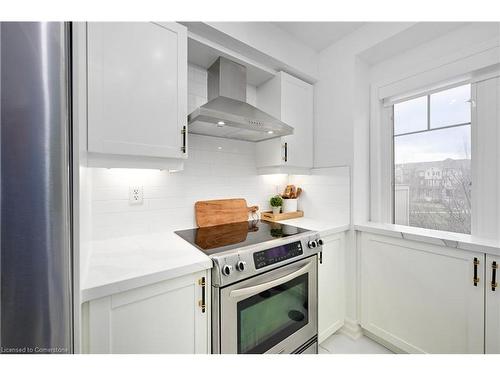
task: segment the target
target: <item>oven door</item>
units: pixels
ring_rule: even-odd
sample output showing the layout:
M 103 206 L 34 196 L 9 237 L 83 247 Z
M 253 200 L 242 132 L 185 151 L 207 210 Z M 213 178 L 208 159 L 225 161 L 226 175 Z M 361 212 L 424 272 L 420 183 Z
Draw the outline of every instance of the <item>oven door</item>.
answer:
M 317 257 L 313 256 L 229 286 L 220 290 L 220 349 L 222 353 L 292 353 L 309 340 L 317 336 Z

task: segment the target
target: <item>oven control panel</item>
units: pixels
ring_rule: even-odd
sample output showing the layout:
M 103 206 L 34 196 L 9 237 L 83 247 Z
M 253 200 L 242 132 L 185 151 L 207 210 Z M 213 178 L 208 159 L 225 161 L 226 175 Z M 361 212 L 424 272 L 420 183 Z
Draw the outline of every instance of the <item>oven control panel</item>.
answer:
M 313 256 L 321 252 L 323 243 L 318 233 L 311 231 L 312 232 L 293 238 L 286 238 L 274 241 L 272 244 L 262 244 L 241 249 L 226 252 L 211 256 L 214 266 L 212 269 L 212 286 L 219 288 L 227 286 L 235 283 L 272 270 L 304 258 Z
M 264 250 L 257 252 L 253 253 L 253 258 L 256 270 L 294 257 L 302 255 L 303 253 L 302 245 L 301 241 L 294 242 Z

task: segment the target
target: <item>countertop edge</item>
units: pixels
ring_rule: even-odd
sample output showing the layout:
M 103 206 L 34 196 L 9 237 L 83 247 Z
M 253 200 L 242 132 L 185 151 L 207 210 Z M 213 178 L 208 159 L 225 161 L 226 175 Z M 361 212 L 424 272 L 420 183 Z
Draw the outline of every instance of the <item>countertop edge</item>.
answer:
M 212 261 L 208 258 L 205 260 L 164 270 L 135 277 L 121 280 L 105 284 L 81 289 L 80 295 L 81 303 L 82 303 L 134 289 L 164 281 L 166 281 L 194 273 L 212 268 Z
M 347 224 L 343 225 L 330 228 L 332 229 L 328 229 L 317 231 L 323 236 L 327 236 L 336 234 L 347 231 L 351 229 L 351 225 L 350 224 Z
M 443 231 L 433 230 L 403 226 L 402 225 L 368 222 L 354 225 L 354 230 L 393 237 L 403 239 L 417 241 L 450 248 L 456 248 L 480 253 L 484 253 L 494 255 L 500 255 L 500 244 L 498 241 L 481 238 L 470 235 L 458 233 L 451 233 Z
M 302 218 L 291 219 L 278 221 L 278 223 L 284 224 L 288 224 L 292 225 L 306 229 L 316 231 L 321 235 L 326 236 L 335 234 L 347 231 L 352 228 L 351 224 L 347 223 L 337 223 L 314 219 L 309 217 L 304 217 Z

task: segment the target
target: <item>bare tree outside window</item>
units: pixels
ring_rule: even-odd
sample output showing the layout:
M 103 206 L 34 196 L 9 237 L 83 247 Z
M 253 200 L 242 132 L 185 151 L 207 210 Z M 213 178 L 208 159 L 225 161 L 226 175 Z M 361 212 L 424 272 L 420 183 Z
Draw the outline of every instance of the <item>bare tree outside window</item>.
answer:
M 394 105 L 394 220 L 396 224 L 463 233 L 470 233 L 471 229 L 471 128 L 470 85 L 464 85 L 399 103 Z

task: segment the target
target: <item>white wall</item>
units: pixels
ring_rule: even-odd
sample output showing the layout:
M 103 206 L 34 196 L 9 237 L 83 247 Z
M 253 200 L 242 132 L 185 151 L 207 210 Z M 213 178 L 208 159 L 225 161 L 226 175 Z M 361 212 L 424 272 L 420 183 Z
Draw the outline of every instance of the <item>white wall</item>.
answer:
M 363 51 L 411 27 L 414 23 L 370 23 L 362 27 L 320 52 L 318 59 L 318 81 L 315 85 L 315 143 L 314 163 L 315 167 L 326 167 L 346 165 L 351 165 L 353 161 L 353 145 L 355 140 L 353 136 L 353 125 L 354 117 L 358 115 L 359 107 L 356 103 L 358 92 L 356 88 L 360 83 L 355 81 L 361 79 L 367 79 L 357 76 L 360 68 L 356 62 L 357 56 Z
M 369 66 L 358 57 L 360 53 L 397 34 L 414 25 L 413 23 L 371 23 L 362 27 L 319 53 L 318 81 L 315 85 L 314 167 L 319 168 L 338 166 L 349 166 L 352 174 L 351 180 L 352 192 L 351 207 L 352 219 L 356 221 L 368 219 L 369 210 L 369 157 L 368 153 L 369 119 Z M 351 233 L 346 240 L 347 251 L 346 256 L 346 321 L 358 322 L 357 302 L 357 257 L 354 238 Z
M 303 210 L 306 217 L 310 217 L 318 220 L 332 221 L 340 223 L 350 223 L 350 175 L 348 167 L 339 167 L 314 170 L 312 175 L 293 175 L 289 176 L 289 183 L 300 187 L 304 190 L 299 199 L 298 206 L 299 210 Z
M 389 85 L 416 75 L 417 82 L 422 80 L 422 76 L 417 76 L 423 72 L 435 70 L 444 66 L 444 70 L 454 74 L 453 63 L 459 60 L 464 60 L 471 55 L 487 50 L 498 43 L 500 36 L 500 23 L 474 22 L 465 25 L 389 59 L 386 59 L 371 67 L 370 76 L 370 81 L 378 87 Z M 469 66 L 470 71 L 479 67 Z M 426 81 L 421 83 L 425 85 Z
M 317 76 L 317 54 L 314 49 L 302 43 L 280 28 L 268 22 L 206 22 L 205 24 L 212 28 L 233 38 L 278 61 L 283 63 L 285 70 L 291 74 L 298 75 L 302 78 L 314 81 Z

